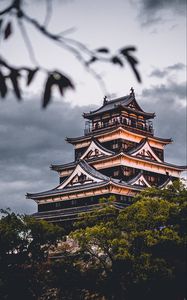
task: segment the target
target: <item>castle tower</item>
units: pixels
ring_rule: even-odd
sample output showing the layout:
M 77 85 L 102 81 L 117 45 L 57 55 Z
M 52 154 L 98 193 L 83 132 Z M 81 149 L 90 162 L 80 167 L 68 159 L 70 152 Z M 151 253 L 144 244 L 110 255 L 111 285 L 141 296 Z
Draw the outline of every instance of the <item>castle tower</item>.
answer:
M 74 220 L 80 212 L 84 212 L 92 210 L 99 205 L 99 199 L 114 195 L 116 200 L 115 204 L 119 208 L 130 204 L 133 196 L 144 188 L 154 186 L 163 188 L 170 184 L 174 179 L 179 178 L 182 171 L 186 170 L 186 166 L 178 166 L 165 162 L 164 157 L 164 147 L 173 141 L 170 139 L 166 139 L 155 136 L 152 121 L 156 114 L 143 111 L 136 100 L 134 91 L 131 87 L 131 91 L 129 95 L 113 100 L 109 100 L 105 97 L 102 106 L 98 109 L 82 115 L 86 120 L 84 134 L 83 136 L 72 138 L 67 138 L 66 141 L 74 146 L 75 157 L 73 162 L 61 165 L 52 165 L 51 169 L 59 173 L 59 185 L 53 189 L 39 193 L 32 194 L 28 193 L 27 198 L 33 199 L 38 205 L 38 212 L 34 214 L 37 219 L 45 219 L 51 222 L 60 223 Z

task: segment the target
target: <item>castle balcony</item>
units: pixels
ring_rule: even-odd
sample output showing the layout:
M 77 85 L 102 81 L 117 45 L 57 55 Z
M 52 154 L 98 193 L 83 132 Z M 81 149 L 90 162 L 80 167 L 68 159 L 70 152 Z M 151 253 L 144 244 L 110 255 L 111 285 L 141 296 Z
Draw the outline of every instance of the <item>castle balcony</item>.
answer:
M 126 129 L 134 132 L 146 134 L 152 136 L 154 133 L 152 121 L 148 120 L 143 122 L 139 122 L 136 120 L 132 118 L 121 118 L 119 117 L 112 120 L 106 121 L 102 121 L 96 122 L 94 123 L 90 121 L 86 121 L 85 124 L 84 134 L 87 135 L 93 133 L 109 128 L 113 128 L 121 126 Z

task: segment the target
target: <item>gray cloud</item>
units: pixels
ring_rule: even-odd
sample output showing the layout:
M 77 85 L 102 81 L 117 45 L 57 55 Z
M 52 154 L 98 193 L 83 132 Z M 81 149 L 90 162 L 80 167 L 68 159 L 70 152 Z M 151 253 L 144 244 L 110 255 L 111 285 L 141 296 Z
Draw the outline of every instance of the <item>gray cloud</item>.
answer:
M 159 11 L 166 8 L 168 9 L 177 10 L 177 12 L 181 12 L 186 5 L 186 1 L 184 0 L 156 0 L 158 1 L 152 0 L 142 0 L 141 3 L 144 10 L 145 11 L 151 12 L 154 11 Z
M 138 1 L 135 3 L 139 4 L 140 9 L 140 13 L 139 15 L 143 26 L 150 25 L 160 22 L 164 23 L 165 18 L 162 14 L 163 12 L 168 11 L 174 13 L 172 14 L 185 15 L 186 9 L 186 0 L 140 0 L 142 1 Z
M 143 106 L 146 111 L 156 111 L 156 117 L 154 121 L 155 133 L 156 137 L 157 136 L 168 138 L 168 137 L 173 139 L 173 144 L 166 147 L 166 159 L 168 162 L 175 163 L 181 165 L 187 164 L 186 157 L 186 138 L 187 134 L 186 119 L 186 82 L 179 83 L 168 81 L 167 84 L 155 85 L 148 89 L 144 89 L 142 92 L 141 98 Z
M 167 105 L 171 104 L 173 105 L 174 104 L 178 106 L 178 110 L 180 111 L 181 110 L 180 105 L 181 107 L 179 99 L 180 101 L 181 99 L 184 105 L 186 102 L 186 83 L 184 82 L 179 83 L 171 81 L 169 81 L 165 84 L 158 85 L 154 85 L 149 89 L 144 89 L 142 93 L 142 95 L 146 97 L 150 97 L 154 96 L 153 102 L 150 104 L 159 104 L 159 108 L 162 104 L 163 106 L 163 100 Z
M 164 78 L 168 73 L 168 71 L 164 69 L 165 70 L 155 69 L 150 73 L 149 77 L 150 76 L 151 77 Z
M 177 63 L 166 67 L 163 69 L 162 70 L 157 68 L 153 70 L 150 74 L 151 77 L 163 78 L 169 74 L 174 71 L 179 71 L 184 70 L 186 66 L 184 65 L 186 64 L 181 63 Z
M 184 70 L 186 66 L 184 65 L 186 64 L 180 63 L 176 63 L 176 64 L 169 66 L 165 69 L 170 70 L 174 70 L 175 71 L 180 70 Z
M 26 192 L 36 192 L 51 188 L 58 185 L 58 178 L 57 174 L 49 169 L 50 163 L 61 163 L 73 160 L 73 147 L 65 142 L 64 139 L 67 136 L 77 136 L 83 134 L 84 122 L 81 116 L 83 111 L 89 111 L 91 107 L 71 107 L 67 102 L 56 102 L 50 105 L 45 111 L 40 109 L 40 101 L 36 98 L 18 104 L 15 99 L 10 98 L 1 103 L 0 118 L 0 186 L 1 195 L 0 207 L 10 207 L 17 211 L 27 213 L 36 210 L 36 206 L 32 200 L 26 200 L 25 197 Z

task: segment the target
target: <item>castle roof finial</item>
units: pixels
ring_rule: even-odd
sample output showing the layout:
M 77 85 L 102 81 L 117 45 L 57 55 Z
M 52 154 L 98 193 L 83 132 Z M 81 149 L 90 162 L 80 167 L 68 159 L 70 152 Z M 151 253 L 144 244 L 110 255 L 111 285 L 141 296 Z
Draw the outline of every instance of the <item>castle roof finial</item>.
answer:
M 106 94 L 103 99 L 103 105 L 107 104 L 108 100 Z
M 131 86 L 130 92 L 130 96 L 135 96 L 134 88 L 132 87 Z

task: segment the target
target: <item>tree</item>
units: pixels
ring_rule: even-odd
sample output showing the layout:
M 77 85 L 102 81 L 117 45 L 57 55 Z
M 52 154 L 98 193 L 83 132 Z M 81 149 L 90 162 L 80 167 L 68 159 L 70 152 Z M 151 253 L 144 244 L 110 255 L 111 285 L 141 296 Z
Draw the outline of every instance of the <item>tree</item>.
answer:
M 27 32 L 27 25 L 30 25 L 42 35 L 50 40 L 58 46 L 70 52 L 86 69 L 100 84 L 105 94 L 106 92 L 106 88 L 101 76 L 96 72 L 92 66 L 97 62 L 105 62 L 124 67 L 126 62 L 129 64 L 138 82 L 141 82 L 141 78 L 137 68 L 138 60 L 131 54 L 137 50 L 134 46 L 123 47 L 115 52 L 117 53 L 113 53 L 106 47 L 101 47 L 97 49 L 90 49 L 82 42 L 66 37 L 67 32 L 57 33 L 50 32 L 48 28 L 52 7 L 52 1 L 46 0 L 47 11 L 45 19 L 43 23 L 27 14 L 24 0 L 12 0 L 11 4 L 6 6 L 4 9 L 0 11 L 0 33 L 4 40 L 3 43 L 13 35 L 13 20 L 15 18 L 19 27 L 24 41 L 26 45 L 32 62 L 34 66 L 33 69 L 27 66 L 13 67 L 1 54 L 0 59 L 0 94 L 2 98 L 6 97 L 8 90 L 13 89 L 14 93 L 18 100 L 21 100 L 22 96 L 21 82 L 23 78 L 27 86 L 31 84 L 38 72 L 43 72 L 45 75 L 45 81 L 42 99 L 42 104 L 44 108 L 49 104 L 52 94 L 52 90 L 54 86 L 58 88 L 61 95 L 63 96 L 67 89 L 74 89 L 74 84 L 71 78 L 69 78 L 62 72 L 58 70 L 47 70 L 37 62 L 30 36 Z M 7 16 L 9 17 L 7 22 Z
M 62 229 L 43 221 L 39 222 L 29 217 L 21 216 L 6 211 L 0 222 L 0 299 L 38 299 L 42 300 L 51 299 L 59 300 L 64 299 L 70 300 L 74 299 L 117 300 L 125 299 L 130 300 L 140 299 L 181 300 L 185 298 L 185 268 L 186 258 L 185 254 L 187 210 L 187 189 L 178 181 L 166 189 L 160 190 L 156 188 L 150 188 L 143 191 L 134 198 L 132 204 L 120 210 L 116 207 L 114 198 L 102 199 L 100 209 L 81 215 L 70 235 L 78 243 L 76 248 L 61 247 L 61 258 L 47 260 L 51 245 L 55 245 L 58 241 L 64 239 Z
M 35 297 L 40 291 L 42 287 L 38 279 L 42 273 L 44 277 L 46 269 L 45 265 L 49 254 L 50 249 L 58 243 L 58 240 L 62 240 L 64 234 L 63 229 L 55 225 L 50 224 L 45 221 L 38 221 L 31 217 L 16 214 L 7 210 L 1 210 L 2 216 L 0 220 L 0 299 L 35 299 Z
M 186 214 L 187 202 L 187 191 L 178 181 L 167 189 L 161 190 L 154 188 L 147 189 L 135 197 L 133 204 L 119 211 L 109 201 L 109 205 L 103 207 L 97 212 L 90 213 L 85 219 L 85 224 L 83 228 L 79 228 L 72 233 L 72 237 L 78 241 L 80 248 L 80 252 L 88 255 L 89 259 L 85 258 L 85 264 L 88 269 L 92 268 L 97 270 L 99 274 L 98 292 L 107 299 L 184 299 L 185 295 L 185 251 L 186 237 L 185 226 L 187 218 Z M 90 264 L 86 263 L 87 259 Z

